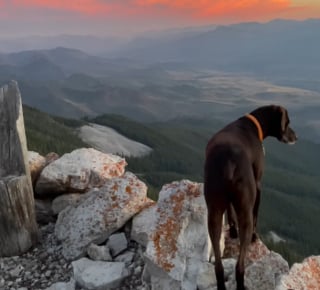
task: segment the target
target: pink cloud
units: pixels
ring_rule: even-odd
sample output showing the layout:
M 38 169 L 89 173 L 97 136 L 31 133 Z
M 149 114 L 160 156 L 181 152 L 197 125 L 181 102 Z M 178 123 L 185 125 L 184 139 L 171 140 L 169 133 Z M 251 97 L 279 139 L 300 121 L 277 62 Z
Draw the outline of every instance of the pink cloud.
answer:
M 294 6 L 294 0 L 9 0 L 11 1 L 0 0 L 0 8 L 2 5 L 2 10 L 6 10 L 13 14 L 17 11 L 26 11 L 31 13 L 36 10 L 39 15 L 42 10 L 56 12 L 71 13 L 79 16 L 98 17 L 102 20 L 104 17 L 142 20 L 155 18 L 160 19 L 184 19 L 191 22 L 218 22 L 223 19 L 228 20 L 246 21 L 255 20 L 264 20 L 283 16 L 297 18 L 302 15 L 307 17 L 308 13 L 312 15 L 320 11 L 319 6 L 316 10 L 313 6 L 307 4 L 302 7 Z

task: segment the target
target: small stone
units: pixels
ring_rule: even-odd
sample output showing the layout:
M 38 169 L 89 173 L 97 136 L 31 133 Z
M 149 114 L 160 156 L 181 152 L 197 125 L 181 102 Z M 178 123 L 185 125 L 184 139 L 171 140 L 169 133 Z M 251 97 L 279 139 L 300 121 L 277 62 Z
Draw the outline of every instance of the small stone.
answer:
M 112 261 L 112 258 L 110 254 L 110 250 L 106 245 L 102 246 L 99 246 L 94 244 L 90 244 L 87 250 L 88 255 L 92 260 L 99 261 Z
M 120 262 L 124 262 L 128 267 L 131 264 L 134 257 L 134 253 L 129 251 L 127 251 L 122 254 L 118 255 L 115 259 L 115 261 Z
M 113 257 L 117 256 L 118 254 L 127 249 L 128 245 L 128 242 L 124 233 L 118 233 L 110 236 L 108 241 L 107 244 L 107 245 L 110 249 L 111 253 Z
M 19 277 L 23 269 L 24 269 L 23 266 L 19 265 L 17 266 L 12 270 L 10 271 L 10 275 L 13 277 Z
M 51 275 L 51 271 L 49 270 L 45 272 L 45 277 L 49 278 Z
M 136 267 L 134 270 L 134 274 L 137 275 L 141 273 L 142 271 L 142 267 L 140 266 Z

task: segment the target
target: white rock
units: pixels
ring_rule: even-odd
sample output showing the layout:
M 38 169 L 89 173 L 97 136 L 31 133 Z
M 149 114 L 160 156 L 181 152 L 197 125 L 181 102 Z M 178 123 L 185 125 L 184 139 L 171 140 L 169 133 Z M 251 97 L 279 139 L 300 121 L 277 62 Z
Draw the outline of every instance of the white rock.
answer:
M 32 181 L 33 185 L 37 179 L 40 175 L 41 172 L 46 165 L 46 161 L 45 157 L 44 157 L 38 153 L 33 151 L 28 151 L 28 163 L 30 171 Z
M 118 254 L 127 249 L 128 245 L 128 242 L 124 233 L 118 233 L 110 236 L 108 241 L 107 244 L 107 245 L 109 248 L 113 257 L 117 256 Z
M 85 255 L 87 248 L 90 243 L 94 243 L 99 244 L 105 241 L 114 232 L 118 230 L 133 216 L 139 212 L 146 202 L 146 198 L 147 188 L 145 184 L 137 178 L 134 174 L 128 172 L 121 177 L 112 179 L 106 182 L 102 188 L 90 191 L 90 196 L 77 206 L 67 208 L 60 213 L 57 220 L 55 228 L 55 234 L 62 243 L 63 249 L 63 254 L 66 259 L 75 259 Z
M 111 258 L 110 250 L 106 245 L 100 246 L 94 244 L 90 244 L 87 250 L 88 255 L 92 260 L 99 261 L 112 261 L 112 256 Z
M 155 223 L 156 214 L 157 206 L 156 208 L 156 203 L 152 201 L 149 206 L 148 206 L 140 212 L 140 213 L 133 217 L 132 224 L 131 235 L 131 239 L 142 245 L 146 247 L 152 233 L 150 230 Z
M 198 274 L 201 264 L 209 259 L 208 255 L 208 251 L 207 210 L 204 198 L 201 184 L 184 180 L 180 182 L 174 182 L 163 187 L 159 195 L 159 199 L 157 203 L 155 215 L 155 224 L 151 226 L 150 230 L 152 231 L 151 238 L 148 243 L 145 255 L 146 264 L 144 274 L 144 279 L 151 284 L 152 289 L 196 289 Z
M 85 199 L 90 195 L 87 193 L 80 194 L 78 193 L 72 193 L 68 194 L 64 194 L 57 197 L 52 201 L 52 208 L 53 214 L 57 215 L 58 214 L 67 207 L 70 206 L 76 206 L 81 203 L 84 199 Z
M 277 279 L 280 275 L 288 273 L 289 269 L 288 262 L 283 259 L 282 256 L 277 253 L 271 251 L 269 255 L 267 255 L 258 261 L 253 263 L 245 269 L 245 282 L 247 286 L 250 290 L 259 289 L 264 290 L 275 289 Z
M 75 150 L 71 153 L 65 154 L 60 158 L 54 161 L 44 168 L 36 184 L 36 188 L 35 189 L 38 194 L 74 192 L 83 192 L 89 189 L 102 186 L 106 180 L 123 175 L 125 169 L 126 163 L 125 159 L 115 155 L 103 153 L 91 148 L 84 148 Z
M 228 259 L 223 259 L 222 261 L 224 269 L 225 278 L 229 280 L 231 277 L 233 280 L 235 273 L 235 269 L 237 261 L 236 259 L 232 258 L 226 258 Z
M 281 276 L 277 284 L 276 290 L 283 290 L 292 289 L 296 290 L 305 289 L 320 289 L 320 256 L 311 256 L 305 259 L 304 259 L 302 263 L 296 263 L 291 267 L 290 272 Z
M 120 262 L 110 262 L 92 261 L 86 258 L 80 258 L 82 259 L 72 262 L 74 278 L 79 286 L 89 290 L 94 289 L 107 289 L 114 288 L 120 286 L 122 280 L 129 274 L 125 267 L 125 264 Z
M 199 269 L 199 272 L 197 280 L 197 289 L 200 290 L 209 290 L 213 289 L 216 285 L 217 283 L 215 273 L 214 265 L 208 262 L 203 262 L 205 263 L 202 263 Z
M 289 269 L 288 264 L 282 257 L 282 256 L 274 252 L 270 251 L 270 253 L 262 257 L 258 260 L 248 265 L 245 270 L 245 283 L 246 289 L 251 290 L 257 290 L 255 289 L 264 290 L 268 290 L 275 289 L 276 284 L 279 276 L 283 274 L 288 273 Z M 230 270 L 226 271 L 233 272 L 226 275 L 227 280 L 226 285 L 227 289 L 236 290 L 235 269 L 234 264 L 236 263 L 235 260 L 230 264 Z M 228 260 L 233 260 L 232 258 Z
M 118 255 L 114 260 L 118 262 L 123 262 L 128 266 L 132 263 L 134 256 L 134 252 L 128 251 L 127 251 L 122 254 Z
M 46 289 L 47 290 L 74 290 L 76 289 L 75 280 L 71 278 L 69 282 L 60 282 L 52 284 L 51 286 Z

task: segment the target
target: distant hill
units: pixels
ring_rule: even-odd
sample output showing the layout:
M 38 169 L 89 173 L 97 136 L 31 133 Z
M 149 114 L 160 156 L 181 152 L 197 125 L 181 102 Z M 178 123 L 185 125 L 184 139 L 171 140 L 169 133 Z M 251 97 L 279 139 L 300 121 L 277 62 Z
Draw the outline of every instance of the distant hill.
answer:
M 128 67 L 122 63 L 109 59 L 88 54 L 78 49 L 73 49 L 62 47 L 57 47 L 52 49 L 33 50 L 29 50 L 11 53 L 0 53 L 0 65 L 8 65 L 16 67 L 18 69 L 24 66 L 32 63 L 37 60 L 45 60 L 49 63 L 60 67 L 64 74 L 68 75 L 79 72 L 86 72 L 87 74 L 98 75 L 104 75 L 108 73 L 117 71 Z M 21 79 L 28 76 L 26 75 L 20 74 Z M 49 77 L 47 80 L 51 80 Z
M 208 31 L 200 31 L 191 35 L 181 36 L 171 39 L 163 37 L 156 38 L 152 37 L 146 38 L 142 41 L 134 41 L 117 54 L 133 58 L 154 62 L 158 61 L 173 61 L 193 64 L 202 67 L 233 71 L 249 72 L 266 76 L 295 76 L 312 77 L 320 74 L 320 70 L 317 66 L 320 57 L 317 52 L 320 48 L 320 19 L 302 21 L 282 20 L 276 20 L 266 23 L 259 23 L 251 22 L 217 27 Z
M 30 35 L 23 37 L 0 37 L 0 52 L 6 53 L 17 52 L 24 50 L 29 50 L 52 49 L 58 47 L 64 47 L 72 49 L 79 49 L 91 54 L 105 54 L 118 48 L 128 42 L 127 40 L 115 37 L 99 37 L 91 35 L 72 35 L 64 34 L 66 35 L 44 36 L 40 36 Z

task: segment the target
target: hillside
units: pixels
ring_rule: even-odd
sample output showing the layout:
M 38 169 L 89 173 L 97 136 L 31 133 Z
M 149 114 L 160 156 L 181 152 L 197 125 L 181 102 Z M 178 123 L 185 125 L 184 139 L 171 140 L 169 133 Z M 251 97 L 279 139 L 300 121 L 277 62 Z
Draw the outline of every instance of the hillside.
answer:
M 271 230 L 288 242 L 274 245 L 290 262 L 295 261 L 303 256 L 319 253 L 319 234 L 315 230 L 320 222 L 318 211 L 320 200 L 319 180 L 320 174 L 318 170 L 320 145 L 302 139 L 294 146 L 288 146 L 273 140 L 266 140 L 265 144 L 266 154 L 266 167 L 263 182 L 263 190 L 259 222 L 260 231 L 265 238 Z M 166 183 L 187 178 L 196 181 L 202 182 L 205 145 L 210 136 L 223 125 L 222 121 L 203 119 L 188 119 L 182 118 L 166 122 L 160 122 L 149 124 L 143 124 L 118 115 L 105 115 L 89 120 L 95 123 L 113 128 L 118 132 L 131 139 L 151 147 L 153 151 L 149 155 L 139 158 L 131 157 L 126 158 L 128 165 L 128 170 L 134 172 L 149 185 L 148 195 L 156 200 L 161 187 Z M 75 134 L 75 129 L 83 125 L 84 121 L 71 120 L 49 116 L 36 110 L 25 107 L 24 111 L 29 150 L 34 150 L 43 154 L 53 151 L 60 153 L 69 152 L 73 149 L 86 146 Z
M 54 117 L 33 108 L 24 105 L 23 109 L 27 141 L 29 150 L 32 150 L 44 155 L 50 152 L 54 152 L 59 154 L 63 154 L 71 151 L 77 148 L 88 147 L 74 132 L 74 128 L 81 126 L 83 122 L 75 120 L 70 120 Z

